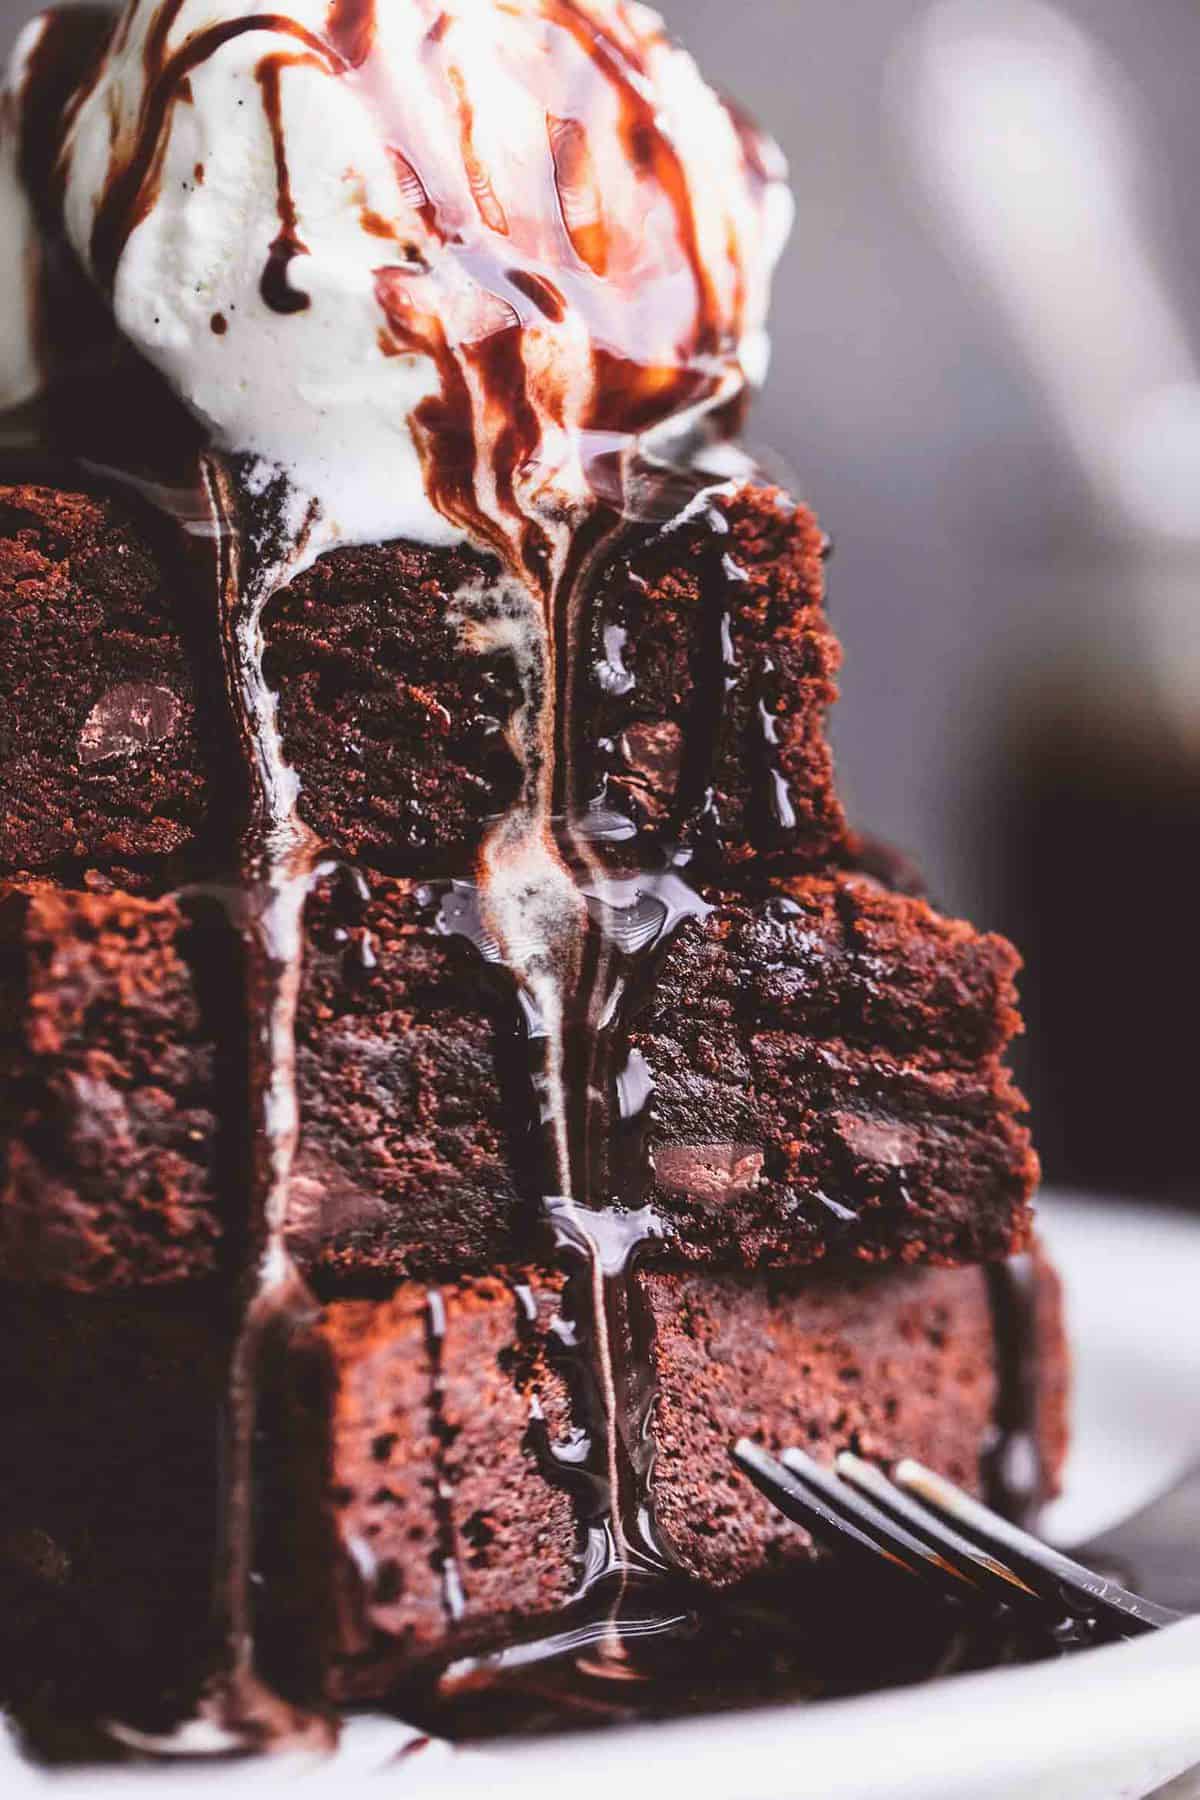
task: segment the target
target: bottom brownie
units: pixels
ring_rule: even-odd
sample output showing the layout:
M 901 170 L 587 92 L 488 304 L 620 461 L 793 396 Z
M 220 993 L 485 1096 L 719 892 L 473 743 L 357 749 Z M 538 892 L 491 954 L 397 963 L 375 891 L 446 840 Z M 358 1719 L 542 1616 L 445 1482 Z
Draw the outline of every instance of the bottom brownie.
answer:
M 253 1604 L 259 1673 L 288 1699 L 317 1706 L 431 1697 L 441 1671 L 459 1665 L 440 1691 L 458 1708 L 462 1682 L 493 1695 L 495 1674 L 462 1661 L 571 1631 L 595 1641 L 596 1608 L 621 1603 L 620 1581 L 594 1584 L 580 1601 L 607 1521 L 604 1410 L 596 1382 L 587 1296 L 571 1277 L 542 1270 L 468 1279 L 439 1289 L 402 1284 L 388 1299 L 336 1299 L 286 1333 L 263 1364 L 259 1388 Z M 778 1277 L 645 1270 L 631 1278 L 627 1310 L 609 1310 L 614 1341 L 644 1347 L 622 1364 L 618 1355 L 615 1415 L 622 1421 L 621 1516 L 637 1563 L 639 1501 L 649 1505 L 640 1569 L 631 1578 L 638 1612 L 711 1611 L 717 1596 L 731 1623 L 716 1648 L 726 1658 L 747 1618 L 788 1617 L 801 1583 L 809 1625 L 842 1605 L 841 1575 L 797 1528 L 787 1525 L 730 1463 L 732 1441 L 746 1433 L 775 1448 L 796 1442 L 824 1459 L 849 1446 L 882 1461 L 913 1455 L 980 1492 L 998 1462 L 997 1421 L 1028 1433 L 1040 1460 L 1042 1492 L 1056 1486 L 1065 1434 L 1066 1359 L 1056 1278 L 1038 1256 L 1026 1262 L 1027 1317 L 1037 1323 L 1036 1361 L 996 1330 L 998 1270 L 820 1270 Z M 0 1631 L 2 1696 L 37 1743 L 71 1754 L 71 1722 L 116 1720 L 141 1731 L 168 1731 L 192 1710 L 225 1653 L 214 1624 L 214 1576 L 219 1564 L 221 1416 L 230 1363 L 230 1335 L 219 1301 L 200 1288 L 165 1296 L 7 1295 L 0 1328 L 0 1569 L 7 1584 Z M 718 1698 L 732 1696 L 745 1667 L 719 1673 Z M 707 1651 L 687 1651 L 681 1666 L 690 1683 Z M 629 1468 L 643 1469 L 646 1488 L 630 1501 Z M 643 1682 L 643 1699 L 669 1704 L 665 1688 Z
M 327 1486 L 319 1498 L 334 1564 L 326 1627 L 326 1694 L 340 1701 L 382 1700 L 413 1671 L 555 1629 L 581 1583 L 579 1506 L 586 1458 L 570 1346 L 579 1331 L 560 1277 L 525 1272 L 508 1281 L 487 1277 L 440 1290 L 403 1287 L 390 1299 L 334 1302 L 314 1327 L 325 1379 L 307 1384 L 308 1430 L 318 1409 L 327 1432 Z M 804 1534 L 783 1521 L 732 1465 L 728 1449 L 744 1433 L 775 1447 L 797 1442 L 826 1460 L 846 1446 L 884 1462 L 913 1455 L 975 1492 L 982 1490 L 1012 1372 L 997 1353 L 988 1271 L 915 1269 L 775 1278 L 646 1272 L 636 1278 L 635 1305 L 651 1324 L 654 1458 L 648 1484 L 658 1544 L 674 1577 L 733 1595 L 767 1577 L 788 1582 L 810 1571 L 818 1554 Z M 1033 1259 L 1041 1340 L 1029 1430 L 1040 1451 L 1042 1494 L 1055 1489 L 1064 1448 L 1065 1351 L 1056 1278 L 1042 1259 Z

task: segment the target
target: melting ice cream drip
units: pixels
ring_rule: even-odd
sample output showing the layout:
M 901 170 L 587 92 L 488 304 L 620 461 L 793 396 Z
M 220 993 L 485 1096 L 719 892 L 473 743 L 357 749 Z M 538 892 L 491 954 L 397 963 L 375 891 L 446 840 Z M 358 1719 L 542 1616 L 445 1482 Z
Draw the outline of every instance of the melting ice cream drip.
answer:
M 306 901 L 320 870 L 319 843 L 298 816 L 299 784 L 282 751 L 275 699 L 263 673 L 263 613 L 272 596 L 307 567 L 321 548 L 312 511 L 263 466 L 208 456 L 201 471 L 215 526 L 216 600 L 230 706 L 248 778 L 248 818 L 242 848 L 241 922 L 246 945 L 248 1006 L 251 1025 L 249 1084 L 252 1147 L 249 1232 L 251 1263 L 245 1274 L 245 1298 L 231 1364 L 226 1487 L 224 1609 L 231 1663 L 227 1684 L 216 1692 L 214 1703 L 231 1729 L 253 1737 L 278 1731 L 281 1704 L 258 1680 L 252 1596 L 255 1553 L 254 1448 L 262 1370 L 275 1334 L 310 1314 L 315 1306 L 287 1248 L 289 1191 L 300 1126 L 295 1063 L 295 1025 L 303 962 L 303 920 Z M 297 1718 L 287 1709 L 287 1734 L 296 1731 Z
M 592 1229 L 583 1222 L 595 1200 L 574 1154 L 567 1034 L 578 1010 L 588 919 L 585 897 L 556 839 L 553 811 L 557 764 L 564 753 L 567 727 L 559 709 L 556 658 L 561 580 L 571 546 L 564 536 L 538 619 L 535 593 L 527 589 L 526 631 L 514 642 L 524 698 L 514 733 L 525 773 L 519 802 L 487 835 L 479 856 L 480 912 L 524 995 L 528 1035 L 540 1048 L 535 1086 L 551 1148 L 549 1190 L 543 1201 L 563 1243 L 583 1254 L 601 1416 L 598 1435 L 604 1463 L 602 1519 L 590 1531 L 583 1571 L 583 1589 L 602 1574 L 628 1567 L 632 1559 L 622 1508 L 617 1385 L 610 1331 L 609 1285 L 624 1271 L 604 1269 L 599 1235 L 603 1214 L 591 1214 Z
M 628 1194 L 613 1191 L 619 1167 L 617 1136 L 634 1126 L 653 1093 L 648 1071 L 632 1056 L 618 1069 L 627 1008 L 652 980 L 658 957 L 677 926 L 689 917 L 703 917 L 709 909 L 676 866 L 632 877 L 614 878 L 594 864 L 581 884 L 598 948 L 584 1005 L 588 1055 L 583 1077 L 594 1136 L 600 1140 L 601 1158 L 588 1158 L 590 1186 L 585 1206 L 563 1195 L 547 1203 L 560 1249 L 585 1258 L 606 1433 L 606 1471 L 610 1498 L 602 1563 L 592 1554 L 583 1586 L 608 1573 L 620 1578 L 612 1610 L 615 1626 L 624 1603 L 624 1583 L 627 1576 L 664 1573 L 671 1562 L 655 1528 L 653 1512 L 653 1415 L 657 1397 L 652 1371 L 653 1325 L 637 1282 L 638 1264 L 646 1249 L 662 1234 L 662 1223 L 650 1206 L 630 1207 Z M 588 838 L 579 836 L 580 855 L 591 853 Z
M 298 815 L 299 781 L 285 758 L 278 728 L 276 697 L 264 677 L 262 615 L 271 598 L 315 559 L 320 547 L 312 512 L 261 466 L 236 467 L 224 459 L 206 458 L 203 474 L 217 524 L 218 604 L 229 697 L 249 779 L 249 816 L 242 849 L 243 875 L 248 888 L 258 1005 L 252 1009 L 260 1028 L 253 1048 L 265 1166 L 258 1172 L 257 1223 L 263 1239 L 257 1279 L 260 1293 L 286 1289 L 294 1274 L 286 1246 L 287 1192 L 299 1129 L 294 1057 L 295 1012 L 302 964 L 302 913 L 317 867 L 320 844 Z
M 589 1529 L 581 1573 L 581 1598 L 599 1583 L 616 1576 L 612 1613 L 615 1622 L 624 1597 L 624 1580 L 631 1574 L 659 1573 L 666 1565 L 651 1524 L 647 1486 L 652 1464 L 646 1452 L 654 1395 L 647 1383 L 635 1397 L 625 1376 L 631 1348 L 640 1334 L 634 1323 L 636 1301 L 632 1278 L 637 1251 L 660 1233 L 660 1224 L 649 1208 L 627 1213 L 580 1206 L 569 1200 L 553 1196 L 546 1204 L 561 1252 L 581 1263 L 596 1383 L 603 1462 L 600 1489 L 603 1501 Z
M 565 1342 L 570 1356 L 589 1363 L 570 1384 L 587 1418 L 581 1426 L 591 1476 L 580 1571 L 580 1598 L 601 1588 L 609 1594 L 611 1627 L 601 1641 L 619 1662 L 627 1581 L 666 1572 L 669 1560 L 656 1538 L 652 1502 L 654 1386 L 649 1374 L 651 1326 L 635 1277 L 639 1257 L 662 1230 L 652 1210 L 622 1205 L 607 1186 L 613 1136 L 634 1106 L 623 1103 L 614 1067 L 625 1003 L 681 920 L 708 911 L 678 865 L 619 881 L 608 876 L 582 821 L 571 766 L 569 701 L 585 646 L 598 566 L 626 528 L 618 517 L 596 509 L 586 521 L 594 540 L 589 550 L 582 528 L 564 538 L 559 580 L 540 604 L 532 587 L 513 577 L 494 586 L 476 582 L 456 597 L 457 622 L 472 652 L 508 652 L 518 670 L 523 699 L 509 737 L 526 773 L 521 800 L 489 833 L 481 853 L 474 904 L 443 903 L 442 926 L 470 937 L 487 959 L 506 962 L 522 993 L 535 1093 L 551 1149 L 543 1206 L 569 1269 L 576 1323 Z M 684 517 L 718 484 L 694 477 Z M 578 1496 L 580 1475 L 573 1458 L 564 1483 Z

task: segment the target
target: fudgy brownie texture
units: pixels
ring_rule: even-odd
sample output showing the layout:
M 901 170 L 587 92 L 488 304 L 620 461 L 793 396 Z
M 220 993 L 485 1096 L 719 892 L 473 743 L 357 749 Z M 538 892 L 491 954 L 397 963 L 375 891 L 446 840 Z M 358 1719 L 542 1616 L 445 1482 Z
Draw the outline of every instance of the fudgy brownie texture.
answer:
M 556 1306 L 560 1277 L 528 1277 L 539 1322 L 532 1328 L 510 1286 L 493 1276 L 439 1290 L 403 1287 L 388 1301 L 342 1301 L 327 1308 L 316 1330 L 328 1360 L 329 1489 L 322 1498 L 333 1545 L 334 1612 L 329 1681 L 341 1699 L 379 1694 L 406 1665 L 454 1647 L 500 1641 L 565 1606 L 574 1591 L 575 1518 L 567 1491 L 542 1478 L 530 1439 L 530 1406 L 536 1395 L 552 1436 L 564 1438 L 570 1428 L 566 1389 L 546 1366 L 545 1333 Z
M 333 877 L 319 883 L 306 912 L 306 951 L 296 1028 L 296 1073 L 302 1131 L 289 1194 L 289 1240 L 298 1260 L 330 1277 L 452 1272 L 485 1268 L 526 1255 L 537 1215 L 537 1131 L 514 985 L 505 970 L 488 964 L 469 939 L 438 930 L 457 894 L 387 877 Z
M 735 865 L 758 853 L 805 867 L 844 854 L 846 834 L 824 729 L 840 652 L 823 616 L 822 536 L 812 516 L 773 489 L 745 487 L 671 527 L 636 527 L 603 568 L 569 712 L 575 795 L 585 834 L 618 863 L 637 859 L 661 839 Z M 194 595 L 178 590 L 140 520 L 111 498 L 28 485 L 0 488 L 0 870 L 42 869 L 67 858 L 104 865 L 182 852 L 211 824 L 210 777 L 231 751 L 212 645 L 201 644 Z M 418 875 L 468 874 L 489 822 L 511 805 L 522 777 L 510 730 L 527 678 L 502 626 L 505 603 L 495 560 L 468 548 L 442 549 L 402 542 L 330 552 L 276 597 L 265 611 L 266 677 L 277 693 L 284 752 L 301 779 L 301 816 L 336 849 Z M 463 597 L 495 592 L 493 630 L 486 609 Z
M 0 1265 L 5 1279 L 82 1290 L 154 1285 L 202 1277 L 215 1270 L 222 1231 L 216 1166 L 218 1137 L 217 1032 L 203 1001 L 236 990 L 237 972 L 221 955 L 209 961 L 177 899 L 148 900 L 123 893 L 73 891 L 31 881 L 0 886 Z
M 319 836 L 344 852 L 430 875 L 452 865 L 457 873 L 468 874 L 488 820 L 508 808 L 520 787 L 521 769 L 505 730 L 521 697 L 520 676 L 511 651 L 473 647 L 456 606 L 465 589 L 495 587 L 499 570 L 495 560 L 469 549 L 440 549 L 404 542 L 330 552 L 273 599 L 264 613 L 265 675 L 276 693 L 284 752 L 301 779 L 300 813 Z
M 797 1531 L 729 1465 L 729 1444 L 743 1434 L 775 1451 L 794 1443 L 825 1461 L 844 1448 L 885 1464 L 909 1455 L 971 1492 L 982 1492 L 981 1459 L 990 1452 L 1000 1374 L 986 1274 L 982 1269 L 914 1269 L 758 1279 L 655 1272 L 643 1282 L 653 1317 L 661 1385 L 656 1419 L 655 1505 L 661 1532 L 690 1573 L 719 1589 L 795 1559 Z M 1064 1396 L 1068 1362 L 1057 1277 L 1040 1255 L 1033 1270 L 1038 1302 L 1037 1392 L 1030 1420 L 1044 1473 L 1043 1500 L 1056 1492 L 1065 1451 Z
M 629 1051 L 651 1092 L 639 1116 L 618 1134 L 612 1189 L 629 1202 L 650 1201 L 665 1230 L 658 1253 L 708 1265 L 784 1266 L 823 1258 L 957 1262 L 1001 1259 L 1026 1245 L 1036 1164 L 1021 1118 L 1023 1104 L 1000 1059 L 1018 1023 L 1013 979 L 1018 959 L 1006 942 L 935 914 L 923 900 L 887 892 L 866 875 L 783 880 L 771 897 L 751 901 L 714 891 L 707 918 L 683 921 L 658 957 L 633 977 L 646 991 L 629 1033 Z M 334 1276 L 453 1274 L 528 1259 L 539 1224 L 539 1142 L 519 1010 L 508 973 L 479 954 L 471 890 L 376 877 L 326 882 L 312 899 L 296 1042 L 303 1135 L 292 1186 L 292 1240 L 301 1260 Z
M 5 1603 L 0 1612 L 0 1680 L 6 1701 L 37 1736 L 41 1724 L 55 1728 L 50 1752 L 60 1754 L 65 1720 L 111 1718 L 149 1730 L 173 1725 L 212 1668 L 211 1600 L 218 1545 L 218 1418 L 229 1346 L 225 1301 L 200 1286 L 183 1295 L 107 1297 L 3 1291 L 0 1319 L 0 1558 Z
M 714 501 L 676 528 L 636 527 L 603 566 L 569 714 L 568 738 L 583 832 L 617 862 L 638 857 L 660 840 L 683 843 L 736 862 L 764 851 L 807 865 L 842 851 L 845 833 L 824 726 L 840 652 L 823 614 L 822 537 L 811 515 L 771 489 L 747 487 Z M 277 693 L 284 752 L 301 777 L 300 813 L 320 836 L 336 848 L 408 873 L 468 875 L 489 821 L 511 804 L 522 778 L 510 728 L 527 680 L 504 624 L 505 602 L 496 561 L 473 551 L 394 544 L 330 552 L 271 601 L 264 616 L 267 679 Z
M 1035 1162 L 1001 1055 L 1015 1026 L 1012 949 L 862 876 L 793 877 L 755 901 L 712 890 L 707 917 L 682 921 L 664 947 L 636 969 L 626 1064 L 649 1095 L 637 1116 L 618 1130 L 609 1185 L 628 1204 L 650 1203 L 663 1228 L 656 1255 L 710 1266 L 779 1267 L 820 1259 L 996 1261 L 1026 1242 Z M 228 1208 L 245 1183 L 220 1177 L 244 1135 L 242 987 L 235 934 L 185 901 L 58 888 L 35 880 L 0 890 L 0 1250 L 8 1278 L 94 1289 L 195 1279 L 215 1269 Z M 321 877 L 308 901 L 296 1034 L 296 1080 L 302 1129 L 289 1192 L 289 1245 L 321 1287 L 483 1271 L 541 1256 L 545 1173 L 523 1018 L 510 973 L 492 960 L 470 887 L 342 871 Z
M 307 1404 L 325 1410 L 327 1486 L 318 1503 L 332 1544 L 334 1601 L 329 1616 L 327 1691 L 341 1700 L 381 1698 L 414 1662 L 478 1651 L 551 1624 L 578 1584 L 576 1524 L 570 1499 L 538 1453 L 539 1416 L 551 1443 L 564 1443 L 572 1417 L 554 1331 L 561 1277 L 526 1271 L 507 1282 L 491 1277 L 436 1291 L 401 1288 L 390 1301 L 340 1301 L 327 1307 L 315 1329 L 328 1369 L 319 1397 L 310 1383 Z M 780 1278 L 645 1272 L 635 1279 L 654 1322 L 653 1374 L 657 1387 L 653 1503 L 661 1542 L 683 1576 L 722 1589 L 762 1575 L 801 1576 L 815 1554 L 808 1536 L 784 1522 L 730 1463 L 729 1446 L 742 1433 L 778 1447 L 795 1442 L 826 1461 L 846 1446 L 885 1460 L 909 1453 L 976 1492 L 990 1440 L 998 1379 L 985 1274 L 978 1269 L 859 1271 L 843 1279 L 823 1270 Z M 1040 1380 L 1046 1396 L 1060 1395 L 1066 1358 L 1056 1286 L 1044 1266 Z M 1051 1489 L 1062 1461 L 1056 1399 L 1040 1431 Z
M 824 616 L 824 538 L 812 514 L 773 488 L 746 486 L 688 515 L 683 523 L 634 539 L 601 572 L 572 720 L 577 793 L 586 826 L 618 859 L 643 855 L 656 838 L 694 848 L 710 864 L 767 857 L 806 867 L 842 856 L 847 827 L 836 795 L 825 723 L 842 654 Z
M 146 536 L 128 513 L 108 499 L 35 486 L 0 487 L 0 872 L 40 869 L 64 858 L 119 861 L 178 852 L 190 844 L 204 821 L 209 799 L 205 746 L 197 717 L 194 666 L 185 646 L 182 618 L 188 599 L 171 585 Z
M 998 1260 L 1026 1246 L 1038 1165 L 1020 1118 L 1025 1106 L 1000 1059 L 1018 1024 L 1013 979 L 1019 960 L 1007 942 L 935 914 L 923 900 L 888 892 L 867 876 L 793 878 L 755 905 L 726 895 L 705 919 L 684 920 L 674 935 L 630 1035 L 630 1051 L 651 1091 L 637 1123 L 640 1156 L 652 1172 L 647 1197 L 667 1228 L 671 1252 L 689 1260 L 762 1266 L 810 1261 L 830 1253 L 870 1260 L 957 1262 Z

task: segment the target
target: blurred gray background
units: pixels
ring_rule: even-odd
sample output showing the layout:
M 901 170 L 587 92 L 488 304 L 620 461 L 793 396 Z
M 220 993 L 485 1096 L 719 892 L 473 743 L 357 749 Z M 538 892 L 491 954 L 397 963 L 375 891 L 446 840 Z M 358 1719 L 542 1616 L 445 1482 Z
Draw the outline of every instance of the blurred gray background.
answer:
M 1193 186 L 1199 143 L 1200 12 L 1192 0 L 867 0 L 819 6 L 792 0 L 659 0 L 711 80 L 741 100 L 781 141 L 791 165 L 798 219 L 775 289 L 773 367 L 752 434 L 832 534 L 831 606 L 847 655 L 835 735 L 844 788 L 855 820 L 913 853 L 942 905 L 1012 934 L 1026 952 L 1030 1039 L 1023 1061 L 1048 1172 L 1061 1179 L 1194 1196 L 1200 1159 L 1191 1129 L 1200 974 L 1193 924 L 1200 780 L 1200 240 Z M 10 38 L 26 8 L 0 0 Z

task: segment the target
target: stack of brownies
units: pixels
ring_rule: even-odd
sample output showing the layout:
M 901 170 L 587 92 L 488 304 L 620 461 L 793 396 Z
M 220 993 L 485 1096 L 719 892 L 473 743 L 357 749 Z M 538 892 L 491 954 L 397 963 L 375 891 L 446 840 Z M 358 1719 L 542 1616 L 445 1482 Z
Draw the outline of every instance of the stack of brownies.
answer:
M 773 489 L 726 481 L 673 519 L 616 531 L 595 575 L 560 711 L 578 884 L 587 910 L 581 988 L 602 962 L 613 1004 L 599 1054 L 582 1017 L 565 1025 L 560 1073 L 588 1191 L 567 1203 L 547 1175 L 543 1022 L 500 953 L 476 887 L 481 844 L 521 787 L 513 721 L 524 691 L 513 647 L 464 623 L 460 596 L 497 580 L 486 552 L 398 543 L 328 552 L 268 602 L 263 661 L 303 822 L 323 850 L 307 882 L 293 1042 L 299 1137 L 287 1180 L 285 1240 L 300 1285 L 255 1370 L 253 1492 L 231 1504 L 228 1444 L 246 1373 L 246 1272 L 254 1258 L 252 1065 L 261 1034 L 238 856 L 246 787 L 212 610 L 199 605 L 168 528 L 112 494 L 23 485 L 0 490 L 0 1190 L 0 1556 L 4 1687 L 24 1712 L 162 1726 L 189 1713 L 231 1661 L 311 1711 L 393 1701 L 410 1683 L 568 1641 L 573 1622 L 604 1616 L 617 1646 L 628 1584 L 704 1597 L 798 1592 L 819 1555 L 731 1466 L 735 1438 L 920 1461 L 1011 1504 L 1053 1491 L 1065 1442 L 1065 1362 L 1055 1278 L 1030 1245 L 1035 1162 L 1003 1056 L 1017 1025 L 1012 948 L 932 910 L 900 863 L 849 833 L 833 785 L 825 722 L 840 653 L 823 614 L 823 541 L 811 515 Z M 231 1571 L 248 1581 L 250 1644 L 229 1642 Z

